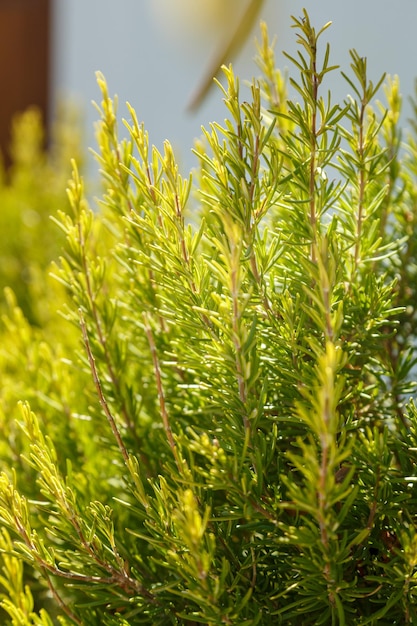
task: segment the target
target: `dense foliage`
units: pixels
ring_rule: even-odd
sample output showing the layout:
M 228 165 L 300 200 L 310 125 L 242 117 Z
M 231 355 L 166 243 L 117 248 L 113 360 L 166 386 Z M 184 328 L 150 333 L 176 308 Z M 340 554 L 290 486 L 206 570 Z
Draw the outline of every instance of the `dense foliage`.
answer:
M 61 252 L 64 239 L 49 218 L 59 209 L 65 210 L 67 205 L 66 186 L 71 172 L 70 159 L 75 158 L 81 163 L 81 152 L 80 121 L 76 111 L 68 107 L 62 107 L 49 134 L 47 151 L 45 147 L 46 141 L 40 112 L 34 107 L 15 117 L 12 130 L 11 155 L 13 159 L 12 167 L 0 170 L 0 309 L 4 310 L 5 300 L 3 293 L 5 287 L 12 287 L 20 307 L 31 324 L 44 325 L 49 318 L 49 310 L 45 310 L 46 298 L 45 272 L 50 264 Z
M 373 103 L 385 77 L 375 84 L 367 78 L 366 61 L 353 51 L 346 82 L 350 94 L 344 103 L 334 103 L 326 88 L 327 73 L 334 71 L 328 50 L 306 15 L 294 23 L 300 45 L 288 87 L 276 66 L 265 25 L 258 53 L 262 77 L 251 85 L 251 97 L 242 102 L 233 69 L 225 67 L 227 119 L 206 129 L 195 150 L 200 165 L 194 180 L 182 177 L 168 141 L 161 152 L 152 146 L 132 107 L 128 105 L 127 139 L 118 140 L 116 108 L 102 76 L 98 155 L 104 191 L 97 211 L 90 210 L 76 165 L 69 187 L 71 212 L 61 211 L 57 221 L 66 238 L 65 252 L 53 273 L 63 287 L 60 324 L 36 328 L 27 322 L 9 292 L 0 356 L 3 441 L 0 504 L 4 623 L 29 625 L 254 624 L 416 624 L 417 411 L 412 401 L 416 311 L 417 141 L 412 135 L 402 147 L 399 123 L 401 101 L 397 79 L 385 81 L 386 106 Z M 20 399 L 18 418 L 13 407 Z

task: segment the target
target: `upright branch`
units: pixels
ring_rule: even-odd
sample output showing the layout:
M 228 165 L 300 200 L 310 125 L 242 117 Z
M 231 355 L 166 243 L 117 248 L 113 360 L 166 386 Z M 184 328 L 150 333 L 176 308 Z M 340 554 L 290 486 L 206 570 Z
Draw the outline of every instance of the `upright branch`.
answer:
M 145 327 L 145 331 L 148 341 L 152 359 L 154 371 L 159 402 L 160 412 L 168 443 L 174 457 L 177 468 L 180 474 L 182 475 L 184 471 L 184 465 L 179 455 L 176 443 L 172 431 L 170 423 L 169 416 L 166 405 L 165 395 L 162 381 L 162 377 L 160 365 L 152 329 L 150 325 L 148 314 L 144 312 L 143 316 Z
M 76 261 L 79 265 L 85 281 L 85 288 L 79 295 L 79 307 L 82 301 L 83 307 L 91 316 L 95 329 L 95 336 L 103 352 L 105 366 L 112 385 L 113 393 L 119 404 L 120 413 L 123 417 L 126 427 L 138 445 L 140 444 L 132 417 L 126 404 L 121 388 L 121 381 L 114 364 L 112 351 L 109 345 L 108 336 L 98 300 L 98 296 L 102 287 L 102 282 L 105 272 L 105 263 L 98 257 L 93 263 L 89 256 L 89 243 L 88 239 L 91 233 L 92 214 L 87 205 L 84 195 L 84 187 L 75 162 L 73 162 L 73 172 L 68 191 L 70 202 L 76 217 L 77 246 L 78 257 Z
M 300 72 L 300 82 L 290 78 L 291 85 L 301 97 L 302 104 L 288 101 L 288 113 L 276 113 L 280 116 L 289 120 L 291 125 L 298 130 L 298 134 L 293 131 L 282 136 L 288 148 L 285 155 L 292 165 L 291 183 L 297 189 L 302 189 L 306 196 L 303 200 L 304 213 L 303 217 L 305 236 L 309 245 L 309 257 L 314 266 L 317 262 L 319 241 L 321 229 L 321 217 L 325 211 L 331 207 L 335 199 L 334 185 L 327 184 L 326 167 L 332 160 L 338 149 L 339 141 L 336 123 L 344 114 L 338 105 L 331 105 L 330 94 L 325 102 L 318 92 L 325 75 L 337 67 L 329 65 L 330 50 L 328 44 L 325 49 L 323 59 L 320 63 L 318 52 L 318 41 L 324 30 L 330 26 L 330 21 L 317 32 L 311 25 L 308 15 L 304 10 L 304 18 L 294 20 L 294 26 L 299 32 L 297 40 L 307 54 L 299 52 L 297 58 L 286 55 L 296 66 Z M 296 227 L 300 228 L 301 224 L 298 219 Z
M 359 266 L 367 257 L 369 248 L 373 248 L 374 240 L 370 240 L 368 236 L 372 229 L 372 221 L 378 220 L 380 216 L 376 211 L 380 208 L 384 193 L 377 204 L 373 203 L 370 208 L 368 189 L 372 183 L 376 184 L 383 169 L 384 149 L 375 141 L 380 129 L 380 124 L 373 113 L 368 108 L 386 75 L 382 76 L 376 85 L 369 81 L 367 75 L 367 60 L 354 50 L 350 52 L 352 60 L 351 67 L 355 76 L 356 82 L 342 72 L 342 74 L 356 95 L 356 99 L 350 98 L 348 102 L 347 115 L 352 125 L 352 130 L 340 129 L 350 145 L 352 153 L 344 152 L 341 159 L 341 167 L 348 167 L 350 176 L 355 174 L 356 182 L 353 186 L 355 193 L 356 214 L 354 223 L 356 228 L 353 237 L 353 277 L 357 274 Z M 375 230 L 374 238 L 380 235 L 379 231 Z
M 317 73 L 317 44 L 314 29 L 308 33 L 311 52 L 310 61 L 310 73 L 312 101 L 311 122 L 311 151 L 310 166 L 309 185 L 310 207 L 310 222 L 313 236 L 313 240 L 311 248 L 311 259 L 314 264 L 316 261 L 316 246 L 317 242 L 315 238 L 317 217 L 316 210 L 315 185 L 316 173 L 317 134 L 317 115 L 318 113 L 317 106 L 319 85 L 321 81 L 321 77 Z
M 103 392 L 101 383 L 96 366 L 89 339 L 86 325 L 83 313 L 81 309 L 79 309 L 80 323 L 88 360 L 100 403 L 111 428 L 114 437 L 125 462 L 129 468 L 129 455 L 121 436 L 115 420 L 109 407 Z
M 247 401 L 247 388 L 244 369 L 245 361 L 242 343 L 242 326 L 243 320 L 241 319 L 242 311 L 240 300 L 241 278 L 241 245 L 232 238 L 230 240 L 230 285 L 232 305 L 232 339 L 235 351 L 236 374 L 237 378 L 239 398 L 244 411 L 243 420 L 244 427 L 247 432 L 250 425 L 245 409 Z
M 301 64 L 296 62 L 301 70 L 301 76 L 303 91 L 307 97 L 304 101 L 307 108 L 306 117 L 309 121 L 309 128 L 305 129 L 308 148 L 309 147 L 308 166 L 309 219 L 312 238 L 310 256 L 313 263 L 317 261 L 317 223 L 318 217 L 316 193 L 316 180 L 319 164 L 318 160 L 319 136 L 323 131 L 325 121 L 320 113 L 319 92 L 319 87 L 326 72 L 333 68 L 327 68 L 329 52 L 327 48 L 322 69 L 318 70 L 318 39 L 322 33 L 331 23 L 326 24 L 317 34 L 310 21 L 307 13 L 304 9 L 304 17 L 300 20 L 294 19 L 294 27 L 298 28 L 300 33 L 297 39 L 298 43 L 302 45 L 307 53 L 307 58 L 300 56 Z

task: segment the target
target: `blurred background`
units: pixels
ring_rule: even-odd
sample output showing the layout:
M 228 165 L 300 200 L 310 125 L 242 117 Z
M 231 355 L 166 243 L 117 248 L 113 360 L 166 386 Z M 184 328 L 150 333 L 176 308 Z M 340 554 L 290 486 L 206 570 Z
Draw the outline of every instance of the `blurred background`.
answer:
M 47 121 L 52 120 L 60 102 L 70 101 L 76 104 L 83 117 L 85 146 L 95 146 L 94 123 L 98 114 L 90 102 L 101 98 L 94 78 L 97 70 L 103 72 L 108 82 L 110 94 L 118 94 L 120 117 L 126 115 L 125 100 L 133 105 L 148 131 L 152 143 L 160 148 L 165 138 L 169 138 L 185 171 L 195 163 L 191 151 L 194 139 L 201 135 L 201 126 L 215 120 L 222 121 L 225 115 L 220 90 L 213 88 L 198 112 L 190 113 L 187 106 L 212 57 L 227 37 L 249 0 L 0 0 L 0 83 L 3 91 L 0 100 L 0 146 L 7 159 L 10 120 L 14 112 L 36 103 L 41 109 Z M 414 92 L 414 81 L 417 74 L 416 0 L 402 0 L 398 3 L 386 0 L 352 0 L 341 2 L 330 0 L 265 0 L 258 20 L 244 47 L 233 61 L 235 69 L 243 81 L 257 74 L 254 40 L 259 32 L 259 18 L 267 21 L 270 35 L 276 35 L 276 52 L 279 65 L 284 69 L 290 64 L 281 54 L 283 49 L 292 53 L 296 50 L 295 34 L 291 26 L 291 15 L 300 16 L 304 6 L 317 29 L 330 20 L 334 23 L 322 38 L 331 43 L 333 62 L 348 71 L 350 48 L 355 47 L 360 55 L 368 58 L 369 76 L 377 81 L 382 72 L 399 75 L 404 99 L 403 125 L 411 109 L 405 100 Z M 349 90 L 337 71 L 329 76 L 326 88 L 332 89 L 334 100 L 344 100 Z

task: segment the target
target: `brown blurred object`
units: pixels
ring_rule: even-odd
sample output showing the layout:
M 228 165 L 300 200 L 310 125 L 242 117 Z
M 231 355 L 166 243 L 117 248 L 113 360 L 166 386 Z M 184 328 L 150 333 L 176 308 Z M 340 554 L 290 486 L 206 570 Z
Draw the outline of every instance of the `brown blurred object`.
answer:
M 11 123 L 14 115 L 34 104 L 41 110 L 45 124 L 48 116 L 49 84 L 50 0 L 0 0 L 0 149 L 6 164 L 10 161 L 9 149 Z

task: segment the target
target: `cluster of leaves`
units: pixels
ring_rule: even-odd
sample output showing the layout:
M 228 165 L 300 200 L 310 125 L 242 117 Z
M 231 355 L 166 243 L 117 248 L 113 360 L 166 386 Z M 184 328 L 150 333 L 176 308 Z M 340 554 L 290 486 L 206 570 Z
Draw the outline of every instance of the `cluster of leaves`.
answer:
M 289 99 L 264 27 L 259 51 L 262 79 L 252 85 L 250 101 L 239 102 L 239 85 L 231 68 L 225 69 L 227 121 L 211 125 L 195 148 L 200 166 L 196 184 L 180 175 L 169 142 L 158 152 L 129 104 L 128 139 L 118 140 L 116 111 L 102 75 L 97 78 L 103 95 L 97 137 L 104 190 L 99 211 L 89 209 L 75 164 L 69 191 L 72 214 L 61 213 L 59 223 L 67 238 L 65 253 L 54 273 L 71 298 L 63 311 L 70 337 L 78 335 L 78 342 L 63 341 L 66 350 L 39 340 L 30 348 L 26 324 L 16 307 L 9 320 L 23 358 L 32 348 L 36 357 L 36 380 L 24 376 L 20 421 L 27 439 L 9 443 L 19 461 L 14 472 L 5 464 L 0 486 L 3 606 L 13 624 L 193 624 L 412 624 L 417 620 L 416 583 L 417 549 L 416 514 L 417 410 L 410 401 L 416 329 L 416 290 L 417 152 L 415 138 L 400 146 L 398 81 L 386 82 L 387 107 L 371 105 L 383 81 L 373 84 L 366 76 L 366 61 L 352 51 L 352 73 L 345 76 L 352 94 L 341 106 L 322 93 L 330 67 L 328 47 L 318 62 L 319 39 L 326 27 L 316 32 L 307 16 L 294 21 L 301 50 L 293 62 L 300 76 L 289 81 L 296 95 Z M 27 580 L 37 589 L 36 607 Z

